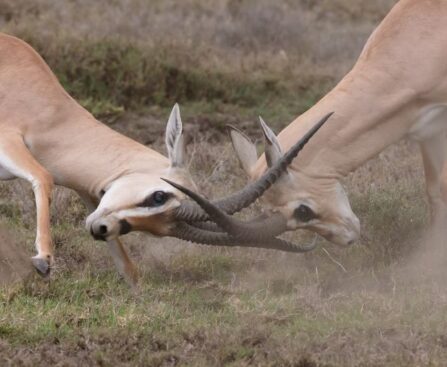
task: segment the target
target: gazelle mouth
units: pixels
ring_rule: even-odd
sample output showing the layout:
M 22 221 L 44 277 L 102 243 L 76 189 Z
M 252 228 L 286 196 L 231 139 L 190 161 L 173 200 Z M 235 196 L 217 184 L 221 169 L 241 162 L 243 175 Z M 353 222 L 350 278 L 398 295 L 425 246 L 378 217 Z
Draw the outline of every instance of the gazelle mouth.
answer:
M 89 230 L 92 237 L 96 240 L 106 241 L 128 233 L 132 230 L 132 226 L 127 220 L 123 219 L 118 221 L 105 219 L 103 218 L 98 218 L 90 224 Z
M 93 231 L 93 228 L 90 228 L 90 233 L 95 240 L 106 241 L 106 237 L 104 235 L 98 234 Z
M 122 235 L 126 234 L 132 231 L 132 227 L 128 221 L 124 219 L 121 219 L 119 222 L 120 227 L 119 234 Z
M 248 185 L 241 190 L 223 199 L 211 202 L 200 195 L 174 182 L 161 178 L 166 182 L 185 194 L 194 201 L 184 200 L 174 212 L 174 216 L 178 223 L 171 231 L 172 236 L 193 242 L 211 245 L 224 246 L 238 246 L 268 248 L 292 252 L 306 252 L 312 250 L 316 246 L 300 246 L 275 237 L 287 230 L 287 221 L 281 213 L 275 213 L 269 217 L 245 223 L 230 216 L 255 202 L 267 189 L 271 187 L 286 170 L 289 165 L 312 137 L 324 124 L 333 113 L 329 113 L 319 121 L 256 181 Z

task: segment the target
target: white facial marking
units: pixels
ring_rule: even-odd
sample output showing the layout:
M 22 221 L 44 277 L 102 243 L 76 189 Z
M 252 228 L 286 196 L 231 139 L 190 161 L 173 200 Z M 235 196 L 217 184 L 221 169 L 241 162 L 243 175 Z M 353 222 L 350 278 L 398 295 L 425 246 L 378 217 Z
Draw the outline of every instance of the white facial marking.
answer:
M 166 211 L 172 209 L 176 207 L 180 204 L 176 199 L 173 200 L 171 199 L 163 205 L 155 207 L 138 207 L 130 209 L 126 209 L 119 211 L 114 214 L 118 219 L 122 219 L 134 217 L 149 217 Z
M 337 207 L 338 211 L 343 218 L 349 218 L 353 216 L 353 213 L 347 196 L 345 191 L 343 187 L 340 183 L 337 182 L 336 187 L 336 193 Z

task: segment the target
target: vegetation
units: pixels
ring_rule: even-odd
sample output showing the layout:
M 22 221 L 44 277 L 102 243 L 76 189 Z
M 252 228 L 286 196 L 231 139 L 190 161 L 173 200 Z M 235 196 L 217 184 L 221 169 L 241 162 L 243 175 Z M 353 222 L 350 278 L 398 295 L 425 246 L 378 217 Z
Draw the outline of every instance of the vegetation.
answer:
M 388 149 L 349 177 L 345 183 L 364 230 L 359 244 L 348 249 L 340 249 L 321 240 L 317 251 L 303 256 L 264 250 L 211 248 L 137 234 L 126 235 L 126 243 L 143 273 L 139 291 L 130 289 L 117 275 L 104 245 L 93 241 L 83 227 L 86 210 L 72 192 L 58 188 L 53 197 L 52 210 L 53 236 L 57 251 L 57 267 L 48 283 L 32 274 L 25 282 L 3 288 L 0 293 L 0 365 L 86 365 L 161 366 L 256 365 L 312 367 L 317 366 L 442 366 L 446 358 L 446 301 L 443 241 L 425 234 L 428 213 L 424 195 L 421 163 L 414 145 L 404 143 Z M 57 1 L 0 0 L 0 24 L 2 30 L 25 39 L 43 56 L 67 90 L 85 106 L 117 130 L 161 150 L 167 109 L 179 100 L 190 137 L 191 167 L 202 190 L 211 196 L 221 196 L 245 181 L 221 127 L 230 122 L 260 136 L 253 120 L 260 113 L 278 130 L 315 102 L 350 68 L 370 32 L 395 1 L 339 0 L 308 1 L 197 0 Z M 25 248 L 29 256 L 33 251 L 35 213 L 29 184 L 18 182 L 0 184 L 0 213 L 18 248 Z M 309 233 L 290 234 L 297 241 L 311 241 Z
M 101 117 L 119 114 L 126 110 L 139 110 L 153 104 L 169 107 L 176 101 L 185 104 L 195 102 L 195 114 L 211 103 L 216 110 L 232 113 L 235 105 L 238 109 L 248 109 L 251 117 L 259 111 L 280 120 L 282 124 L 314 103 L 347 69 L 375 23 L 383 16 L 394 1 L 384 0 L 372 3 L 361 0 L 324 1 L 317 5 L 306 0 L 294 3 L 283 0 L 278 2 L 230 0 L 205 2 L 196 0 L 182 1 L 181 6 L 174 1 L 157 1 L 129 0 L 124 7 L 123 2 L 95 1 L 95 5 L 80 2 L 40 0 L 35 1 L 21 0 L 13 2 L 0 0 L 0 15 L 3 19 L 3 30 L 26 40 L 41 54 L 57 75 L 66 89 L 85 106 Z M 338 25 L 349 20 L 343 28 Z

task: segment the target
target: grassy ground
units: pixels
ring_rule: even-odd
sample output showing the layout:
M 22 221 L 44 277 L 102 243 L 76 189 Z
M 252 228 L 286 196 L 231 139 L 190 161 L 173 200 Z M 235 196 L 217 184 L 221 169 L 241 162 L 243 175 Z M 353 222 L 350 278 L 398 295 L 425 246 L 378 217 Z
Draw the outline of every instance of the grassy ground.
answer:
M 357 246 L 343 250 L 321 241 L 317 251 L 303 256 L 259 250 L 212 248 L 187 244 L 171 239 L 158 239 L 141 234 L 127 235 L 126 243 L 143 274 L 140 291 L 134 292 L 117 276 L 104 245 L 93 241 L 83 228 L 82 221 L 86 213 L 76 198 L 69 192 L 58 190 L 53 205 L 53 235 L 57 248 L 57 267 L 49 283 L 33 275 L 25 283 L 3 289 L 0 298 L 0 361 L 14 365 L 37 365 L 43 361 L 68 365 L 204 365 L 377 366 L 441 366 L 447 355 L 445 335 L 447 299 L 442 242 L 424 235 L 426 207 L 415 146 L 402 144 L 386 151 L 347 180 L 353 204 L 363 223 L 362 239 Z M 26 203 L 32 200 L 27 184 L 3 184 L 1 209 L 6 222 L 13 231 L 17 244 L 32 254 L 34 227 L 33 211 Z M 191 145 L 196 163 L 214 161 L 195 173 L 204 191 L 216 196 L 224 190 L 215 184 L 230 178 L 230 172 L 238 171 L 227 142 L 217 146 L 202 143 Z M 383 162 L 395 161 L 399 160 L 399 177 L 393 177 L 396 168 Z M 304 234 L 294 234 L 295 240 L 310 241 L 310 237 Z M 241 179 L 229 179 L 232 187 L 240 186 Z
M 48 364 L 72 366 L 85 365 L 103 366 L 244 365 L 299 366 L 443 366 L 447 356 L 446 320 L 447 298 L 443 235 L 427 235 L 427 208 L 423 191 L 421 163 L 415 145 L 403 143 L 388 149 L 345 180 L 355 211 L 363 221 L 362 238 L 356 246 L 343 250 L 321 240 L 317 251 L 304 255 L 293 255 L 264 250 L 212 248 L 138 234 L 126 235 L 126 243 L 143 274 L 139 291 L 131 290 L 116 274 L 104 244 L 93 241 L 82 226 L 87 213 L 73 193 L 60 189 L 54 195 L 52 212 L 53 236 L 57 251 L 57 267 L 48 283 L 31 274 L 26 282 L 4 288 L 0 293 L 0 365 L 29 366 Z M 0 1 L 0 22 L 3 30 L 21 36 L 38 49 L 71 93 L 112 127 L 163 152 L 163 132 L 167 111 L 174 101 L 180 101 L 189 138 L 188 150 L 194 175 L 202 190 L 211 196 L 218 196 L 245 183 L 222 127 L 229 122 L 258 134 L 253 119 L 260 112 L 278 129 L 317 100 L 352 64 L 368 34 L 394 1 L 339 0 L 323 1 L 182 1 L 66 1 Z M 0 184 L 0 214 L 18 248 L 32 254 L 35 227 L 33 199 L 28 185 L 20 182 Z M 313 238 L 304 232 L 291 235 L 297 240 L 309 241 Z

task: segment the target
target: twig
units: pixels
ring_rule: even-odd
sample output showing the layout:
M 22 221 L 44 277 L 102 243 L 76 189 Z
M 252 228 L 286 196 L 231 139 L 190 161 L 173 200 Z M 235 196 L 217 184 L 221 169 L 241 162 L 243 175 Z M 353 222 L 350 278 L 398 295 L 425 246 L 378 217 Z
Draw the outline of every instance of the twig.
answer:
M 332 262 L 333 262 L 337 265 L 346 273 L 348 273 L 348 271 L 346 269 L 340 262 L 333 258 L 331 254 L 323 247 L 322 248 L 322 249 Z

